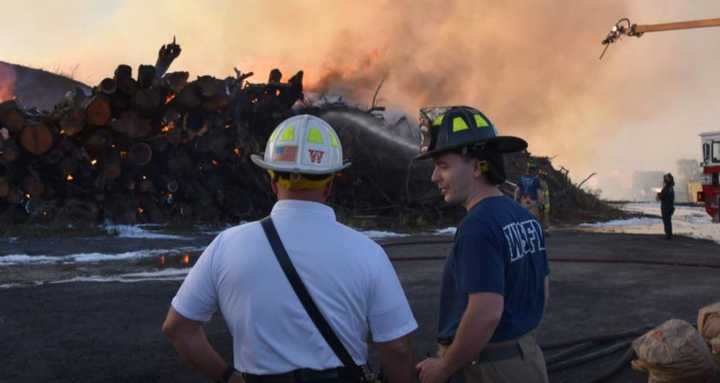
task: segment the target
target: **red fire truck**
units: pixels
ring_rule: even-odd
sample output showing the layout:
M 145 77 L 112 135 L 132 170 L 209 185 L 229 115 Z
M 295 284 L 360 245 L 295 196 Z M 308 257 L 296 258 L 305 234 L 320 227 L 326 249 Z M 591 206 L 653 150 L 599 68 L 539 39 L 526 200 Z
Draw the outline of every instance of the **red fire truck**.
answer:
M 713 219 L 713 222 L 720 222 L 720 131 L 701 133 L 703 159 L 702 163 L 703 173 L 702 191 L 698 193 L 698 201 L 704 201 L 706 210 Z

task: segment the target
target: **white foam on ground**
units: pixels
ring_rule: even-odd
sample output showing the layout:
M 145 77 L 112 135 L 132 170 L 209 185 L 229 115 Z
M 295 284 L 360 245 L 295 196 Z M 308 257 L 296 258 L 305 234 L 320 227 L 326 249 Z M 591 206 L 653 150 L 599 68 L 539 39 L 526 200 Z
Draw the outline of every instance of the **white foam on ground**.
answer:
M 634 218 L 618 220 L 613 220 L 604 222 L 594 223 L 586 223 L 580 224 L 581 227 L 596 228 L 612 227 L 633 226 L 644 226 L 651 225 L 662 224 L 662 220 L 657 218 L 641 217 L 643 218 Z
M 154 257 L 162 255 L 174 255 L 189 252 L 196 252 L 204 250 L 204 247 L 178 247 L 180 248 L 164 249 L 141 250 L 114 254 L 100 253 L 83 253 L 58 256 L 16 254 L 0 256 L 0 266 L 16 265 L 20 264 L 27 265 L 47 264 L 58 263 L 93 263 L 111 261 L 119 261 L 136 259 Z
M 195 225 L 194 227 L 198 234 L 210 236 L 216 236 L 225 230 L 235 226 L 239 226 L 248 223 L 248 221 L 243 220 L 235 224 L 227 224 L 222 227 L 213 226 L 205 225 Z
M 182 281 L 190 271 L 190 267 L 185 269 L 167 269 L 149 272 L 130 273 L 124 274 L 105 276 L 80 276 L 68 279 L 50 282 L 50 284 L 79 283 L 77 282 L 110 282 L 131 283 L 155 281 Z
M 133 238 L 156 239 L 172 239 L 187 240 L 194 239 L 191 237 L 186 237 L 174 235 L 158 233 L 145 230 L 143 227 L 159 227 L 159 225 L 128 225 L 106 224 L 102 226 L 108 234 L 120 238 Z
M 10 283 L 8 284 L 0 284 L 0 289 L 6 289 L 20 287 L 24 286 L 21 284 L 14 283 Z
M 43 285 L 44 283 L 45 282 L 37 281 L 33 281 L 35 282 L 27 283 L 16 283 L 0 284 L 0 289 L 6 289 L 22 287 L 39 286 Z
M 380 239 L 398 237 L 406 237 L 410 235 L 411 234 L 392 232 L 388 231 L 372 230 L 366 230 L 361 232 L 372 239 Z
M 712 222 L 711 218 L 702 206 L 676 206 L 675 212 L 672 218 L 673 233 L 694 238 L 711 240 L 720 243 L 720 224 Z M 661 218 L 643 217 L 580 225 L 581 228 L 601 232 L 612 232 L 634 234 L 664 234 L 664 228 Z M 660 203 L 630 203 L 622 205 L 622 209 L 629 212 L 650 215 L 661 216 Z
M 434 230 L 433 235 L 455 235 L 457 228 L 455 227 L 449 227 L 447 228 Z
M 457 229 L 454 227 L 450 227 L 442 229 L 437 229 L 431 232 L 424 232 L 413 234 L 393 232 L 387 231 L 371 230 L 361 231 L 371 239 L 381 239 L 397 237 L 407 237 L 413 235 L 420 235 L 443 236 L 454 235 Z
M 186 276 L 189 272 L 191 268 L 170 268 L 166 269 L 153 271 L 142 272 L 121 274 L 126 277 L 137 278 L 151 278 L 158 277 L 181 276 Z
M 356 229 L 372 239 L 398 238 L 410 236 L 414 234 L 396 232 L 381 230 L 368 230 Z M 226 229 L 233 226 L 229 226 L 224 229 L 215 229 L 211 230 L 199 224 L 197 228 L 202 235 L 217 235 Z M 419 233 L 423 235 L 454 235 L 456 228 L 452 227 L 448 227 L 448 228 L 436 230 L 430 233 Z M 243 221 L 238 224 L 241 225 L 248 222 Z
M 205 231 L 200 231 L 199 234 L 207 236 L 213 236 L 213 237 L 218 235 L 224 230 L 203 230 Z

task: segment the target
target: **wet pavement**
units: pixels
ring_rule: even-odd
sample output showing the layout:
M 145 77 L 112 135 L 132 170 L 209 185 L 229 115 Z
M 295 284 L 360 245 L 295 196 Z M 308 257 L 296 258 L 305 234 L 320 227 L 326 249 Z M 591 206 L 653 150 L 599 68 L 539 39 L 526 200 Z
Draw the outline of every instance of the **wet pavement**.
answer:
M 0 289 L 0 360 L 4 360 L 0 375 L 0 382 L 20 381 L 91 382 L 119 381 L 148 382 L 192 382 L 204 380 L 181 364 L 159 329 L 182 275 L 170 276 L 179 280 L 156 280 L 139 278 L 133 283 L 105 282 L 72 282 L 29 287 Z M 548 239 L 547 247 L 551 258 L 551 301 L 538 334 L 540 344 L 657 325 L 670 318 L 679 318 L 694 321 L 700 307 L 720 300 L 720 270 L 716 268 L 624 263 L 583 262 L 583 258 L 631 261 L 656 260 L 686 263 L 720 265 L 720 245 L 713 242 L 686 238 L 668 242 L 656 235 L 601 234 L 572 231 L 555 231 Z M 450 245 L 446 243 L 427 244 L 430 238 L 422 237 L 422 244 L 387 247 L 420 326 L 416 335 L 415 348 L 417 357 L 433 352 L 442 259 Z M 623 353 L 619 351 L 587 364 L 551 374 L 551 382 L 585 382 L 607 370 Z M 217 315 L 206 327 L 211 341 L 228 360 L 231 355 L 231 341 L 223 320 Z M 159 258 L 148 257 L 135 266 L 116 266 L 121 273 L 162 271 L 162 265 L 154 264 Z M 611 382 L 646 382 L 647 377 L 626 367 Z M 173 265 L 165 270 L 181 269 L 184 254 L 172 257 Z M 83 267 L 112 268 L 113 261 L 98 265 L 71 266 L 77 268 Z M 416 241 L 417 237 L 404 237 L 385 241 Z M 0 268 L 5 279 L 8 268 Z

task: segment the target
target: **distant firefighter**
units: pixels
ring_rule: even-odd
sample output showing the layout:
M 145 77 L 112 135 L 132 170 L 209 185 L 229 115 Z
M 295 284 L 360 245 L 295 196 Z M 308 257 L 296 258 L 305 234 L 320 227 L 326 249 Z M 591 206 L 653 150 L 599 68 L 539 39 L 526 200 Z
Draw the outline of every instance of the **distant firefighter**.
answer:
M 674 178 L 671 173 L 666 173 L 663 178 L 663 187 L 660 193 L 657 194 L 657 200 L 661 202 L 661 212 L 664 226 L 665 238 L 669 240 L 672 239 L 672 221 L 671 223 L 672 216 L 675 210 L 674 205 L 675 200 L 674 189 Z
M 526 175 L 521 176 L 518 184 L 518 188 L 515 193 L 515 199 L 526 208 L 542 222 L 544 228 L 549 224 L 549 194 L 547 189 L 547 183 L 540 177 L 537 164 L 533 162 L 528 162 Z

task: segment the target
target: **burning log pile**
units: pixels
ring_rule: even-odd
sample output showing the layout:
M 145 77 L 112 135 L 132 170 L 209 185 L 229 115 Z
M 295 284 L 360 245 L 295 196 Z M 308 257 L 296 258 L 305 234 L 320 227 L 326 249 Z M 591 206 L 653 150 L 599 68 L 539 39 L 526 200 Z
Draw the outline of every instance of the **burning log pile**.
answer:
M 173 42 L 161 49 L 156 65 L 139 65 L 136 78 L 127 64 L 118 66 L 112 78 L 104 78 L 88 96 L 79 90 L 67 94 L 65 100 L 50 111 L 25 110 L 13 100 L 0 105 L 0 222 L 96 222 L 103 219 L 126 223 L 143 222 L 165 222 L 172 220 L 230 221 L 263 214 L 272 203 L 263 175 L 248 160 L 248 154 L 262 149 L 263 142 L 276 123 L 291 114 L 291 106 L 302 97 L 302 71 L 282 83 L 280 71 L 274 69 L 267 84 L 250 84 L 245 80 L 253 74 L 236 71 L 236 78 L 218 79 L 206 75 L 189 82 L 187 72 L 165 73 L 181 48 Z
M 526 172 L 528 161 L 534 162 L 537 166 L 542 178 L 547 184 L 550 191 L 551 217 L 554 223 L 573 224 L 623 218 L 626 214 L 600 200 L 597 196 L 581 188 L 582 184 L 575 184 L 569 176 L 569 171 L 563 167 L 556 169 L 548 157 L 531 156 L 528 152 L 506 155 L 505 162 L 508 179 L 517 184 L 520 176 Z
M 266 215 L 274 201 L 266 175 L 249 161 L 249 154 L 261 151 L 273 128 L 282 120 L 296 113 L 309 113 L 327 120 L 338 132 L 346 155 L 354 164 L 337 178 L 330 202 L 343 216 L 364 216 L 376 222 L 384 216 L 388 224 L 402 225 L 453 222 L 464 213 L 462 209 L 447 207 L 430 179 L 432 161 L 412 162 L 418 150 L 419 132 L 416 124 L 403 117 L 392 123 L 376 113 L 381 107 L 363 110 L 340 103 L 311 103 L 303 95 L 303 71 L 298 72 L 283 83 L 280 70 L 272 70 L 266 83 L 256 84 L 246 81 L 252 74 L 235 70 L 235 76 L 222 79 L 204 75 L 190 82 L 188 72 L 166 72 L 181 48 L 174 42 L 161 48 L 155 65 L 140 65 L 135 76 L 129 65 L 118 65 L 113 77 L 105 78 L 87 94 L 79 88 L 71 92 L 50 111 L 27 110 L 14 100 L 0 103 L 0 222 L 7 224 L 26 222 L 63 224 L 94 223 L 104 220 L 120 223 L 168 222 L 234 222 Z M 563 221 L 572 217 L 595 216 L 617 212 L 572 183 L 565 172 L 555 170 L 548 159 L 540 162 L 551 191 L 553 217 Z M 509 179 L 515 182 L 524 170 L 529 154 L 520 153 L 505 159 Z

